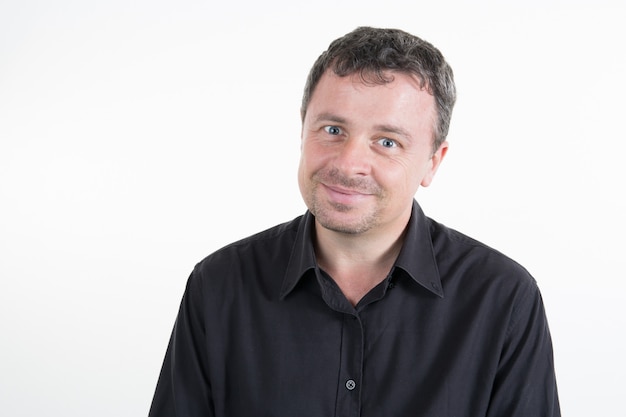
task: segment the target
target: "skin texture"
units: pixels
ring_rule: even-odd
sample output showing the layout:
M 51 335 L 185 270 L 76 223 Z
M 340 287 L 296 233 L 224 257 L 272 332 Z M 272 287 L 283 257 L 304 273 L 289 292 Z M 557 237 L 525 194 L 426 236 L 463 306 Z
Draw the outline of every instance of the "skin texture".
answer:
M 433 153 L 432 145 L 436 108 L 433 96 L 421 88 L 412 76 L 401 73 L 392 73 L 393 81 L 383 85 L 364 82 L 359 75 L 341 77 L 327 71 L 322 77 L 313 94 L 303 123 L 300 164 L 298 177 L 301 193 L 307 206 L 316 217 L 316 254 L 320 263 L 333 277 L 345 293 L 355 286 L 361 288 L 352 295 L 346 294 L 355 303 L 365 292 L 383 279 L 394 261 L 402 245 L 402 235 L 410 217 L 413 198 L 419 186 L 429 186 L 448 148 L 446 141 Z

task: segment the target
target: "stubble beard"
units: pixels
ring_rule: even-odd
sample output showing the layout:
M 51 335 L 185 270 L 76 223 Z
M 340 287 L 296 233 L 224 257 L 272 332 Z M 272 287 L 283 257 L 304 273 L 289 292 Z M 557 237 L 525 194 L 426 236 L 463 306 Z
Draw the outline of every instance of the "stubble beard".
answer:
M 380 224 L 383 198 L 384 194 L 380 186 L 371 180 L 345 178 L 336 170 L 324 170 L 316 172 L 311 179 L 313 184 L 306 202 L 310 211 L 315 217 L 317 222 L 326 229 L 340 233 L 353 235 L 365 233 Z M 371 195 L 377 202 L 373 209 L 362 214 L 357 219 L 347 219 L 351 211 L 357 213 L 361 207 L 332 202 L 323 197 L 320 190 L 322 184 L 335 185 Z

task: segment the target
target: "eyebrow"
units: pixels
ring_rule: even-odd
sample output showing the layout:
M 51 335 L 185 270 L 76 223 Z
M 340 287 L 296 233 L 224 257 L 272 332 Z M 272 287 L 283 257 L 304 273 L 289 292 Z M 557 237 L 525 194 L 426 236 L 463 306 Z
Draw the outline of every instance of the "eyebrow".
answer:
M 406 130 L 398 126 L 392 125 L 384 124 L 382 125 L 376 125 L 375 128 L 377 130 L 388 133 L 391 133 L 402 136 L 408 139 L 412 139 L 412 135 Z
M 348 121 L 347 120 L 334 114 L 327 112 L 325 112 L 320 114 L 314 119 L 314 123 L 325 122 L 334 122 L 344 124 Z

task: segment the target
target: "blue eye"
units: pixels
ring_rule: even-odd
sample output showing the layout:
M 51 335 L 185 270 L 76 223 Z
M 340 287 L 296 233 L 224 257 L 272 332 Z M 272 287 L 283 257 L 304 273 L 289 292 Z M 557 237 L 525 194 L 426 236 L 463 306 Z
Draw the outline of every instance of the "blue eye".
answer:
M 387 138 L 383 138 L 378 141 L 383 147 L 388 148 L 393 148 L 398 146 L 397 142 L 394 140 Z
M 339 127 L 335 126 L 326 126 L 325 125 L 324 130 L 331 135 L 337 135 L 341 134 L 341 130 Z

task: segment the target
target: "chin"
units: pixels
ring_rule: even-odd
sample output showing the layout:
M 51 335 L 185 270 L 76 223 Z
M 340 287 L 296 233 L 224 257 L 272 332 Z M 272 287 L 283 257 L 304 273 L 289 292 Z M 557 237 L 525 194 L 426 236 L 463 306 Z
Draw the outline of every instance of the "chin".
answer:
M 370 230 L 375 227 L 378 223 L 376 215 L 359 215 L 355 213 L 348 214 L 347 211 L 331 210 L 310 210 L 315 217 L 317 222 L 324 228 L 338 233 L 354 235 L 361 234 Z
M 358 235 L 367 232 L 371 228 L 363 225 L 339 224 L 331 223 L 325 223 L 319 222 L 321 226 L 328 230 L 338 233 L 348 235 Z

